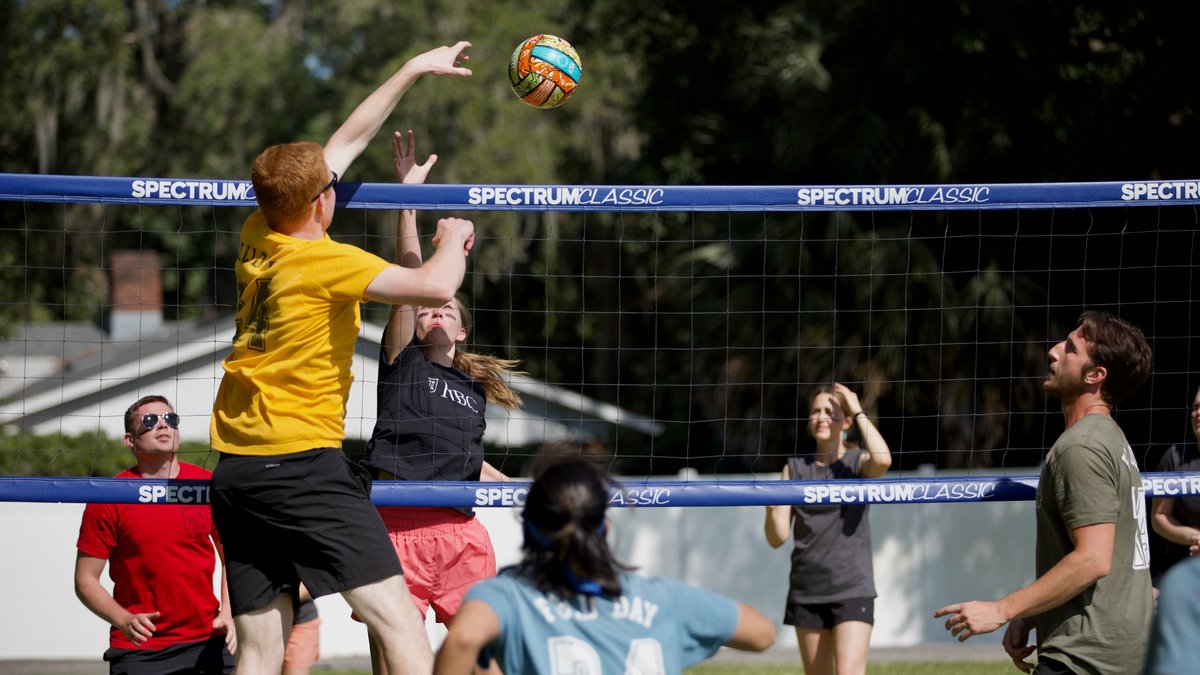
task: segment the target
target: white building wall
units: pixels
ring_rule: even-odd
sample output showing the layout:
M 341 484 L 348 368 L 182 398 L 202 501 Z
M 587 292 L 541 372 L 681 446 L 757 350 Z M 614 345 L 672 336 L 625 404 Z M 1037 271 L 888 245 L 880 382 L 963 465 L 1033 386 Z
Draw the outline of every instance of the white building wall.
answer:
M 871 510 L 875 574 L 878 593 L 873 647 L 887 647 L 953 642 L 939 622 L 932 619 L 933 610 L 955 601 L 996 598 L 1033 580 L 1033 502 L 999 502 L 958 504 L 876 505 Z M 660 508 L 614 508 L 610 513 L 612 542 L 621 559 L 638 567 L 641 573 L 679 578 L 746 602 L 777 621 L 782 617 L 789 564 L 789 548 L 770 549 L 762 535 L 764 509 L 757 507 Z M 5 580 L 4 612 L 0 612 L 0 659 L 55 658 L 97 658 L 107 646 L 107 628 L 74 597 L 72 576 L 82 504 L 0 503 L 0 540 L 6 544 L 0 559 L 0 579 Z M 322 620 L 321 649 L 326 657 L 367 655 L 364 627 L 350 620 L 348 606 L 337 596 L 318 599 Z M 479 516 L 491 534 L 501 567 L 519 558 L 520 528 L 516 509 L 479 509 Z M 791 629 L 780 625 L 780 645 L 796 645 Z M 999 645 L 1000 631 L 978 639 Z M 441 627 L 430 627 L 431 638 L 440 642 Z
M 116 440 L 124 435 L 123 414 L 128 406 L 145 395 L 161 395 L 168 398 L 182 418 L 180 430 L 183 441 L 208 443 L 213 404 L 224 372 L 218 359 L 174 376 L 171 371 L 154 378 L 140 376 L 133 368 L 123 376 L 139 378 L 136 390 L 118 395 L 112 394 L 95 403 L 79 405 L 68 413 L 33 426 L 32 432 L 39 435 L 59 433 L 70 435 L 99 431 Z M 539 444 L 544 441 L 574 437 L 575 431 L 561 421 L 546 418 L 522 409 L 509 411 L 499 406 L 490 406 L 486 409 L 488 425 L 484 438 L 488 443 L 505 448 Z M 355 353 L 351 367 L 354 378 L 346 405 L 345 436 L 352 439 L 370 439 L 376 421 L 378 361 Z M 26 412 L 28 403 L 21 401 L 0 408 L 0 425 Z M 57 403 L 69 397 L 70 388 L 46 394 L 34 403 Z M 115 378 L 102 389 L 125 385 L 125 380 Z M 577 413 L 581 419 L 592 419 L 587 415 Z M 596 422 L 601 427 L 608 427 L 608 422 Z

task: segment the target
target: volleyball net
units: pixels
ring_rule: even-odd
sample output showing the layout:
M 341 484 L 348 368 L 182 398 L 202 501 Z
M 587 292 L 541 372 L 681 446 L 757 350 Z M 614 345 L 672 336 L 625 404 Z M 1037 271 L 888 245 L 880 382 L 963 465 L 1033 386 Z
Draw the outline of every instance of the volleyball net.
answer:
M 615 505 L 688 506 L 794 503 L 907 503 L 1033 499 L 1037 465 L 1064 425 L 1056 403 L 1041 392 L 1049 347 L 1069 333 L 1082 309 L 1101 309 L 1121 315 L 1146 331 L 1155 352 L 1151 379 L 1115 411 L 1155 495 L 1200 495 L 1200 478 L 1153 472 L 1169 445 L 1195 441 L 1186 422 L 1198 381 L 1193 360 L 1199 181 L 1046 184 L 852 186 L 581 186 L 340 184 L 331 236 L 394 260 L 396 209 L 416 208 L 426 251 L 437 218 L 454 215 L 474 219 L 478 238 L 463 287 L 475 321 L 466 349 L 521 360 L 525 374 L 511 381 L 526 403 L 519 411 L 488 407 L 487 460 L 510 475 L 522 476 L 539 454 L 580 452 L 603 460 L 623 481 Z M 120 439 L 124 408 L 144 394 L 164 394 L 181 414 L 185 461 L 213 462 L 207 443 L 209 416 L 233 333 L 234 267 L 240 225 L 255 204 L 249 181 L 2 174 L 0 183 L 0 440 L 0 501 L 148 502 L 206 500 L 206 485 L 179 481 L 123 481 L 107 478 L 129 461 Z M 806 428 L 810 397 L 831 381 L 850 386 L 892 449 L 893 469 L 884 480 L 782 482 L 775 480 L 786 458 L 813 450 Z M 374 425 L 377 358 L 386 308 L 366 304 L 346 419 L 348 455 L 360 452 Z M 390 505 L 505 506 L 522 502 L 526 483 L 378 483 L 373 498 Z

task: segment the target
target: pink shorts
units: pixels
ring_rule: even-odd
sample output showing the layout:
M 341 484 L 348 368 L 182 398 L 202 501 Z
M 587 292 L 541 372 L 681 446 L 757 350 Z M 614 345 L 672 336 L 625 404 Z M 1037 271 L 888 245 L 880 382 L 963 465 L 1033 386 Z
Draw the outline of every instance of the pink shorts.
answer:
M 291 669 L 310 669 L 320 657 L 319 646 L 319 627 L 321 621 L 319 617 L 312 620 L 292 626 L 286 647 L 284 659 L 284 667 Z
M 475 518 L 447 508 L 401 507 L 379 507 L 379 511 L 403 567 L 404 575 L 417 608 L 423 617 L 430 605 L 434 608 L 436 621 L 448 625 L 457 613 L 466 593 L 475 582 L 496 575 L 496 564 L 494 550 L 486 528 Z

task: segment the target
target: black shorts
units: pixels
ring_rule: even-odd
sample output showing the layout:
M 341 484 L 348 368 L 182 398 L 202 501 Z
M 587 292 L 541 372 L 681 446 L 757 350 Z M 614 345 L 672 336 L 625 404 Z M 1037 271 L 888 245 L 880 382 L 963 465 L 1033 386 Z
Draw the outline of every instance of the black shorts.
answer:
M 320 449 L 270 457 L 223 454 L 211 478 L 212 513 L 224 548 L 232 614 L 236 615 L 263 608 L 284 591 L 292 592 L 302 580 L 314 598 L 347 590 L 403 573 L 402 568 L 380 517 L 369 497 L 371 480 L 365 469 L 347 460 L 339 449 Z
M 786 608 L 783 623 L 801 628 L 818 629 L 831 629 L 837 624 L 850 621 L 858 621 L 873 625 L 874 598 L 853 598 L 830 603 L 790 603 Z
M 224 635 L 217 635 L 207 640 L 174 645 L 154 650 L 109 648 L 102 657 L 110 664 L 110 675 L 155 675 L 178 674 L 213 675 L 233 675 L 235 659 L 225 648 Z
M 1031 675 L 1073 675 L 1073 671 L 1068 667 L 1054 660 L 1043 658 L 1039 658 L 1036 666 Z

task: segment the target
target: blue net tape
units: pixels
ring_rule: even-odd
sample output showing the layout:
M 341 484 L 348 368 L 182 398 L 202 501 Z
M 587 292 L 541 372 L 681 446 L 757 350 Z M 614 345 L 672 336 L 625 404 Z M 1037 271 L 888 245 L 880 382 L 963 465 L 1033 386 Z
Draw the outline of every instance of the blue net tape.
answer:
M 902 504 L 1019 501 L 1035 499 L 1038 476 L 1012 476 L 818 481 L 746 480 L 624 480 L 620 489 L 614 491 L 609 505 L 623 507 L 669 507 L 758 506 L 780 504 Z M 209 503 L 208 481 L 187 480 L 0 476 L 0 501 L 52 503 Z M 427 482 L 377 481 L 372 490 L 372 501 L 378 506 L 507 507 L 523 505 L 529 482 Z M 1142 473 L 1147 497 L 1175 497 L 1200 496 L 1200 473 L 1174 472 Z
M 467 185 L 405 185 L 386 183 L 338 183 L 337 202 L 341 208 L 376 209 L 570 211 L 846 211 L 1048 208 L 1187 205 L 1200 205 L 1200 180 L 1031 184 L 776 186 Z M 0 174 L 0 200 L 87 203 L 206 205 L 254 207 L 253 191 L 249 181 L 189 178 L 100 177 L 29 174 Z

